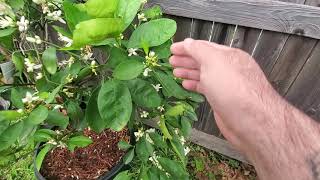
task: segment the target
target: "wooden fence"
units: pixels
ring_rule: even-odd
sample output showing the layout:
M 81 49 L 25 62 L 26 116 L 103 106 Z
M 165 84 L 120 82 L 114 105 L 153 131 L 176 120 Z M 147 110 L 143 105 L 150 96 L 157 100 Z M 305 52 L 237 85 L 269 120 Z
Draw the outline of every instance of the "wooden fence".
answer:
M 175 41 L 180 41 L 188 37 L 210 41 L 242 49 L 253 56 L 277 91 L 290 102 L 316 120 L 320 121 L 320 43 L 318 43 L 320 36 L 320 0 L 283 0 L 279 1 L 263 0 L 149 0 L 149 5 L 160 5 L 165 13 L 171 18 L 175 19 L 178 24 L 178 32 L 175 37 Z M 205 102 L 199 110 L 199 120 L 194 126 L 193 133 L 191 141 L 210 149 L 242 161 L 246 161 L 244 157 L 236 151 L 225 141 L 215 123 L 213 114 L 209 104 Z

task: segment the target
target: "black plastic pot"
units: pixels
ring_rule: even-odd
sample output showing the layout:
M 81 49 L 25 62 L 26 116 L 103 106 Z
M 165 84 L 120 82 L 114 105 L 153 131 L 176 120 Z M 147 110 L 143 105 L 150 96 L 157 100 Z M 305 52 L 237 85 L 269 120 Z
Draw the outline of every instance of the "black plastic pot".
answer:
M 115 166 L 109 171 L 100 176 L 97 180 L 111 180 L 117 176 L 120 172 L 129 168 L 128 166 L 124 164 L 123 159 L 123 157 L 116 166 Z M 36 158 L 39 151 L 39 148 L 40 144 L 38 144 L 35 152 L 34 159 L 34 173 L 37 180 L 46 180 L 41 174 L 36 167 Z M 135 140 L 133 131 L 131 131 L 130 134 L 130 141 L 132 145 L 135 143 Z

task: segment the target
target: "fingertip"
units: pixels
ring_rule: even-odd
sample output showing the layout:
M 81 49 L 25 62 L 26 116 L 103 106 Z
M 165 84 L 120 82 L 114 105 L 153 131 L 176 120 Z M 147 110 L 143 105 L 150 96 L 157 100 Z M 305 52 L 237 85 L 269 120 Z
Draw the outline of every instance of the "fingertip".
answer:
M 191 80 L 185 80 L 182 82 L 182 86 L 186 89 L 190 91 L 192 91 L 197 92 L 199 83 L 199 81 Z

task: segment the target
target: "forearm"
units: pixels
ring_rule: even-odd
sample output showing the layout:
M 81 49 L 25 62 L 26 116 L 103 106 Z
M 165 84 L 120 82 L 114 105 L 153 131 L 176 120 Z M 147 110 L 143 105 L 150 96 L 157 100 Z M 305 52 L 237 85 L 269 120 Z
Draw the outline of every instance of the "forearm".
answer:
M 264 106 L 264 112 L 262 117 L 269 123 L 263 124 L 264 131 L 259 135 L 252 151 L 248 155 L 255 166 L 261 179 L 320 179 L 317 169 L 320 169 L 320 131 L 319 124 L 307 116 L 291 105 L 280 98 L 278 98 L 277 102 L 275 102 L 268 107 Z

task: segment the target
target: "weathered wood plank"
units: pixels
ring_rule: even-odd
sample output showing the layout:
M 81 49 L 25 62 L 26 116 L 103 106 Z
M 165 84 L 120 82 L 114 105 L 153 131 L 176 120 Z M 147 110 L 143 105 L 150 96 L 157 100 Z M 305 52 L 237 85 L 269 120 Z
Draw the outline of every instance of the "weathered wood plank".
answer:
M 314 50 L 312 54 L 306 63 L 304 67 L 294 83 L 293 84 L 286 95 L 286 98 L 297 107 L 307 113 L 307 114 L 320 122 L 320 80 L 319 76 L 320 72 L 320 43 L 318 43 Z
M 217 0 L 213 1 L 203 0 L 150 0 L 149 5 L 160 5 L 163 9 L 165 13 L 174 15 L 199 19 L 230 24 L 237 24 L 243 26 L 274 31 L 300 35 L 320 39 L 320 18 L 319 20 L 320 13 L 319 8 L 310 6 L 285 2 L 266 0 Z

